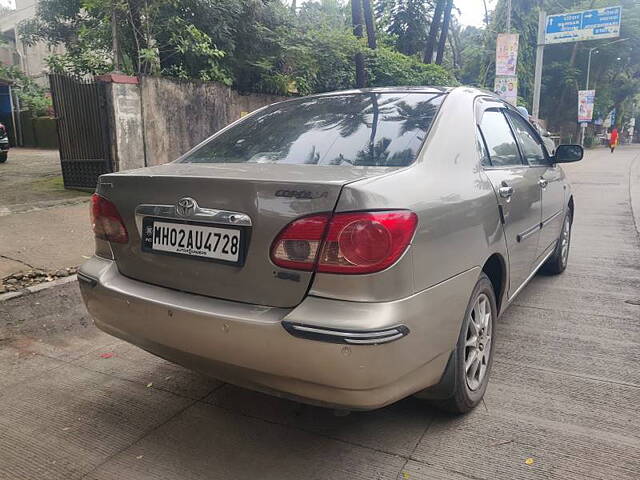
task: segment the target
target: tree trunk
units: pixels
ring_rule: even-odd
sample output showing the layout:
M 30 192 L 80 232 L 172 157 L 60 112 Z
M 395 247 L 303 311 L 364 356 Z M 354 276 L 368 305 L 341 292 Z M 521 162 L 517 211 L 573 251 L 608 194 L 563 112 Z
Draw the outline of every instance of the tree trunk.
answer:
M 351 0 L 352 14 L 353 34 L 358 38 L 363 38 L 363 21 L 362 0 Z M 366 73 L 364 63 L 364 58 L 363 53 L 359 52 L 355 55 L 356 85 L 357 88 L 364 88 L 366 85 Z
M 440 25 L 441 19 L 445 4 L 447 0 L 437 0 L 437 1 L 432 20 L 430 26 L 423 59 L 424 63 L 432 63 L 433 57 L 438 31 Z
M 119 46 L 117 19 L 117 13 L 115 1 L 112 4 L 112 14 L 111 18 L 112 36 L 113 63 L 113 71 L 118 72 L 120 71 L 121 62 L 121 58 Z
M 440 34 L 439 42 L 435 64 L 441 65 L 443 60 L 445 47 L 449 29 L 449 25 L 451 18 L 451 12 L 453 5 L 453 0 L 448 0 L 446 6 L 444 13 L 444 16 L 442 24 L 442 30 Z
M 486 29 L 489 30 L 489 18 L 487 5 L 486 0 L 483 0 L 484 10 L 485 11 L 484 20 Z
M 454 69 L 458 69 L 461 65 L 460 58 L 460 48 L 459 31 L 459 27 L 451 30 L 451 35 L 449 35 L 449 42 L 452 54 L 453 65 Z
M 377 47 L 375 27 L 374 19 L 370 0 L 362 0 L 363 4 L 364 21 L 366 26 L 368 45 L 369 49 L 376 49 Z

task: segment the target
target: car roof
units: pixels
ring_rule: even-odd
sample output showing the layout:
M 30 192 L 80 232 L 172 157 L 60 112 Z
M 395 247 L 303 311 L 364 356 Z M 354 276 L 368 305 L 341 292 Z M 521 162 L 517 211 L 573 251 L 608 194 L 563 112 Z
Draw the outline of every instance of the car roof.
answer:
M 449 92 L 454 88 L 450 87 L 426 86 L 388 86 L 386 87 L 376 87 L 368 88 L 333 91 L 311 95 L 311 97 L 318 97 L 342 94 L 375 93 L 431 93 L 440 94 Z
M 378 87 L 358 89 L 341 90 L 314 94 L 306 96 L 296 97 L 290 97 L 284 100 L 270 104 L 277 105 L 300 100 L 312 98 L 319 98 L 342 95 L 351 95 L 373 93 L 380 93 L 384 94 L 395 93 L 413 93 L 434 94 L 447 95 L 455 91 L 457 94 L 468 96 L 472 99 L 479 96 L 486 97 L 491 97 L 496 100 L 500 101 L 499 97 L 494 93 L 490 91 L 469 86 L 448 87 L 440 86 L 388 86 L 384 87 Z

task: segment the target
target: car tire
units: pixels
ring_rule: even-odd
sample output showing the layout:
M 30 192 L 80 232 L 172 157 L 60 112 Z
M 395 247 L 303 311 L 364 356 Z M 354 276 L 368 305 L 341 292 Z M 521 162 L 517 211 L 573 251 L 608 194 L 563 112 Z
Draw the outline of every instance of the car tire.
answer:
M 0 152 L 0 163 L 5 163 L 8 157 L 8 152 Z
M 437 407 L 451 413 L 462 414 L 472 410 L 482 399 L 486 390 L 493 361 L 493 354 L 495 347 L 494 339 L 497 314 L 497 305 L 492 283 L 486 275 L 482 272 L 473 290 L 465 315 L 455 350 L 450 360 L 449 366 L 453 387 L 451 397 L 433 402 Z M 480 335 L 473 334 L 478 331 Z M 479 338 L 474 339 L 474 335 Z
M 568 209 L 563 221 L 561 232 L 552 255 L 544 264 L 541 269 L 542 272 L 551 275 L 556 275 L 561 274 L 567 267 L 571 239 L 572 215 L 572 211 Z

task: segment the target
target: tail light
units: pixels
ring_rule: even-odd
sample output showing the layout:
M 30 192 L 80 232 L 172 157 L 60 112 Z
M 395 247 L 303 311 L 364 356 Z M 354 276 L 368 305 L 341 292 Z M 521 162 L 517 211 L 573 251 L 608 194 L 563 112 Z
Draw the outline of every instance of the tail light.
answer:
M 411 242 L 417 223 L 417 216 L 411 211 L 387 211 L 385 212 L 366 212 L 340 213 L 333 216 L 323 215 L 302 218 L 291 223 L 280 233 L 273 245 L 271 253 L 272 261 L 280 267 L 304 270 L 314 270 L 314 265 L 318 272 L 349 274 L 360 274 L 377 272 L 389 267 L 398 260 Z
M 300 218 L 289 224 L 279 235 L 273 244 L 271 251 L 272 261 L 277 265 L 286 268 L 301 270 L 313 270 L 320 247 L 327 225 L 330 216 L 326 214 Z
M 100 238 L 115 243 L 128 243 L 128 234 L 123 221 L 116 207 L 112 202 L 97 194 L 93 194 L 91 198 L 91 217 L 92 227 L 96 238 Z

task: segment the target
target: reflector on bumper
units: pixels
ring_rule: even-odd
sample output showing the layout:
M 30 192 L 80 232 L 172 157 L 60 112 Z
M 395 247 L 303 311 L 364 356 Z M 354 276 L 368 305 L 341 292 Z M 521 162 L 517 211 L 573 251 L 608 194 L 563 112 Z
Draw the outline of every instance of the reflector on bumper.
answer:
M 283 327 L 292 335 L 298 337 L 313 340 L 336 343 L 370 345 L 386 343 L 399 339 L 405 336 L 409 333 L 409 329 L 403 325 L 395 326 L 380 330 L 360 331 L 333 329 L 287 322 L 282 322 Z

